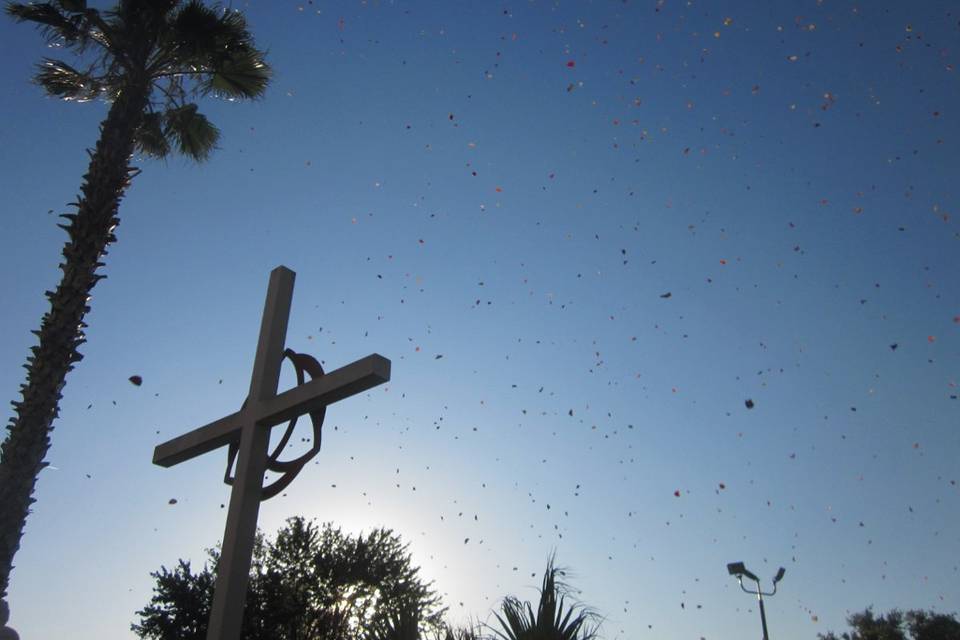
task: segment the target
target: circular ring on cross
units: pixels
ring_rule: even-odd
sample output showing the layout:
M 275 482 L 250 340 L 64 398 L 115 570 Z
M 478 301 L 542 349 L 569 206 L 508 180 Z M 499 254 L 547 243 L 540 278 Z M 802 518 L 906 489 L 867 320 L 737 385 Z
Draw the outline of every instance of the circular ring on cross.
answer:
M 294 459 L 284 461 L 279 459 L 282 452 L 287 446 L 294 431 L 298 420 L 296 416 L 290 420 L 282 437 L 268 457 L 266 463 L 266 470 L 282 474 L 276 480 L 261 489 L 261 501 L 274 497 L 289 485 L 306 464 L 319 453 L 321 446 L 321 429 L 325 414 L 325 406 L 309 413 L 313 431 L 311 448 L 307 451 Z M 311 381 L 325 375 L 320 363 L 310 355 L 297 353 L 288 348 L 284 352 L 284 358 L 290 360 L 294 366 L 298 386 L 305 384 L 305 374 L 309 374 Z M 228 450 L 228 463 L 224 478 L 226 484 L 232 486 L 235 478 L 233 472 L 239 448 L 239 441 L 230 442 Z

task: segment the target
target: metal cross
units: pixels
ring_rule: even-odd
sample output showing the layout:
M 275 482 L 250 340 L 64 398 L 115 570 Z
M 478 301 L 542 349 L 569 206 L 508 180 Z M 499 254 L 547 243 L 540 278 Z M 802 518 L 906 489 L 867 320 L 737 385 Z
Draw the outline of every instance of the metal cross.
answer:
M 313 419 L 329 404 L 369 389 L 390 380 L 390 361 L 375 353 L 325 375 L 312 358 L 284 350 L 284 346 L 295 275 L 293 271 L 281 266 L 271 272 L 248 397 L 241 410 L 157 446 L 154 452 L 153 463 L 168 467 L 226 445 L 231 447 L 231 458 L 225 480 L 233 485 L 217 573 L 213 605 L 206 640 L 239 640 L 260 502 L 278 492 L 269 490 L 281 482 L 284 487 L 303 466 L 303 461 L 271 487 L 263 487 L 264 474 L 269 464 L 274 463 L 289 436 L 289 430 L 273 455 L 268 452 L 271 428 L 281 423 L 296 420 L 299 415 L 310 414 Z M 311 360 L 315 367 L 306 367 L 314 378 L 277 395 L 281 365 L 285 355 Z M 302 369 L 297 359 L 292 358 L 298 370 L 298 382 L 302 381 Z M 228 475 L 236 455 L 236 469 L 232 482 Z M 316 441 L 310 457 L 318 450 L 320 441 Z M 319 425 L 315 422 L 315 435 L 319 437 Z

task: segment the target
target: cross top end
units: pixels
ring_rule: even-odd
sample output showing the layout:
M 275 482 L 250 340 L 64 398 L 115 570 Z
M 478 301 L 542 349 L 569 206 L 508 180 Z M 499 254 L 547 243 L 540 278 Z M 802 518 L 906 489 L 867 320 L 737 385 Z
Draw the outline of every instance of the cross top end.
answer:
M 283 265 L 279 265 L 271 271 L 271 277 L 274 274 L 281 274 L 295 279 L 295 272 L 287 267 Z

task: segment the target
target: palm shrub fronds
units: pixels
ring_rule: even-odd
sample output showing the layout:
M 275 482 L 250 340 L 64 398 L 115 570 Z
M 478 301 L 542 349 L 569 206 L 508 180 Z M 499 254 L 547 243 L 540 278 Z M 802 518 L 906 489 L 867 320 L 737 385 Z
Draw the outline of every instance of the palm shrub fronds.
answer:
M 388 616 L 381 624 L 370 629 L 367 634 L 367 640 L 421 640 L 420 619 L 420 608 L 411 604 L 406 604 L 397 611 Z
M 459 626 L 455 627 L 448 624 L 444 628 L 442 633 L 436 633 L 436 640 L 482 640 L 481 628 L 480 625 L 471 623 L 467 626 Z
M 577 602 L 567 603 L 570 589 L 561 579 L 564 575 L 564 570 L 555 566 L 555 556 L 550 556 L 540 589 L 540 597 L 536 612 L 530 602 L 524 602 L 513 596 L 506 596 L 501 604 L 501 613 L 494 613 L 500 628 L 488 627 L 501 640 L 594 640 L 598 635 L 600 620 L 593 610 Z

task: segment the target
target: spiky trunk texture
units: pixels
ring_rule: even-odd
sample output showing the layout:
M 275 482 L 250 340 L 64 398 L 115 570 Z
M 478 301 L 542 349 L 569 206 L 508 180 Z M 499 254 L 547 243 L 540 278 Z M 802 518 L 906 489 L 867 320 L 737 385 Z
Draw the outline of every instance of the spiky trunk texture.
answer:
M 6 439 L 0 448 L 0 601 L 6 597 L 14 556 L 19 547 L 38 475 L 47 464 L 44 460 L 50 445 L 50 436 L 67 374 L 82 357 L 77 348 L 84 342 L 84 317 L 90 309 L 87 303 L 94 285 L 105 276 L 96 274 L 108 245 L 116 239 L 112 232 L 119 222 L 117 215 L 119 204 L 135 171 L 129 164 L 134 148 L 134 134 L 142 121 L 149 96 L 149 84 L 145 81 L 129 80 L 120 92 L 100 127 L 100 136 L 83 179 L 76 213 L 62 215 L 69 223 L 60 225 L 70 236 L 63 249 L 62 278 L 56 290 L 46 292 L 51 308 L 42 318 L 40 331 L 34 331 L 39 340 L 24 366 L 27 370 L 26 383 L 21 386 L 22 400 L 13 402 L 16 415 L 11 418 Z

